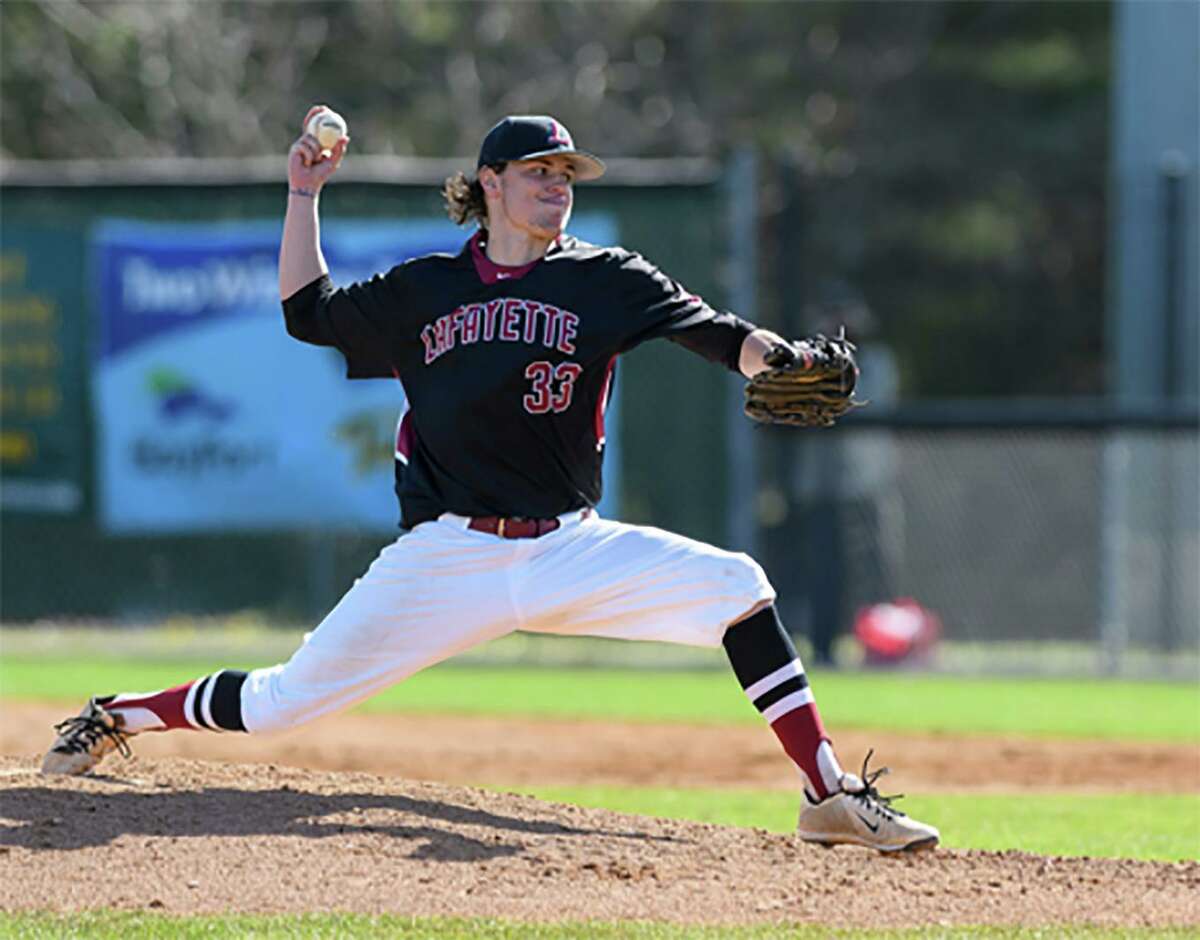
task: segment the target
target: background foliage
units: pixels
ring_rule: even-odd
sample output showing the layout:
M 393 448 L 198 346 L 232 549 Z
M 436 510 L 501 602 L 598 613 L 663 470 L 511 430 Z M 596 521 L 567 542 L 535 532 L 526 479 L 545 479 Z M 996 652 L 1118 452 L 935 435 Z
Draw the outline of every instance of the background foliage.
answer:
M 282 3 L 201 2 L 133 3 L 16 0 L 0 6 L 0 150 L 10 159 L 282 155 L 309 101 L 326 101 L 350 117 L 354 152 L 431 156 L 473 153 L 482 132 L 504 112 L 552 112 L 572 128 L 582 145 L 618 156 L 728 155 L 735 148 L 750 146 L 762 157 L 760 321 L 795 332 L 821 323 L 849 300 L 872 311 L 859 336 L 875 331 L 897 351 L 904 397 L 1098 394 L 1104 390 L 1102 338 L 1111 5 L 1091 2 L 827 3 L 657 2 L 653 0 L 454 3 L 418 0 Z

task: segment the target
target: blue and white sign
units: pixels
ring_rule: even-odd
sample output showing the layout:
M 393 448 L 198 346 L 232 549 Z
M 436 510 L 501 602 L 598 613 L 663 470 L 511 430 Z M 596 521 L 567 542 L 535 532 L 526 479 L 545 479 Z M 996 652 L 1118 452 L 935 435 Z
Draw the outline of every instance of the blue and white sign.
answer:
M 279 304 L 277 262 L 281 225 L 276 222 L 156 224 L 112 220 L 98 226 L 92 241 L 99 324 L 94 352 L 93 391 L 98 446 L 97 463 L 100 519 L 106 530 L 119 533 L 294 529 L 394 529 L 398 520 L 392 461 L 395 427 L 404 399 L 399 381 L 347 381 L 340 353 L 297 342 L 286 334 Z M 335 221 L 323 224 L 322 246 L 336 284 L 365 279 L 408 258 L 436 251 L 458 252 L 468 233 L 448 222 Z M 590 242 L 610 243 L 615 233 L 607 217 L 580 217 L 571 229 Z

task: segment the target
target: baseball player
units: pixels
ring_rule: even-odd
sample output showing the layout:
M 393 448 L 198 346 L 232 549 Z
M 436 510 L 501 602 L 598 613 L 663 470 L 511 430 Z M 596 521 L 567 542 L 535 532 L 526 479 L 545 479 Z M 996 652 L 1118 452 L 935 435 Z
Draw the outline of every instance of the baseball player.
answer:
M 328 152 L 306 133 L 290 147 L 289 192 L 280 256 L 280 292 L 287 331 L 299 341 L 340 350 L 350 377 L 399 379 L 408 402 L 395 443 L 402 530 L 286 663 L 249 672 L 222 670 L 166 690 L 93 697 L 80 715 L 60 723 L 42 772 L 80 775 L 142 732 L 178 729 L 262 733 L 294 726 L 343 709 L 463 650 L 518 630 L 723 646 L 744 692 L 770 725 L 799 772 L 804 793 L 797 832 L 809 842 L 860 844 L 888 852 L 932 847 L 940 833 L 896 810 L 873 786 L 880 772 L 845 773 L 826 733 L 801 662 L 775 608 L 775 592 L 755 560 L 664 531 L 601 519 L 594 510 L 600 498 L 605 413 L 619 356 L 646 341 L 663 337 L 748 378 L 765 370 L 764 358 L 789 344 L 730 313 L 716 311 L 632 250 L 587 244 L 566 233 L 576 183 L 600 178 L 605 167 L 550 116 L 507 116 L 482 141 L 475 175 L 456 174 L 443 189 L 451 219 L 478 225 L 459 253 L 414 258 L 364 282 L 335 287 L 321 253 L 318 208 L 321 188 L 338 168 L 349 141 L 345 136 Z

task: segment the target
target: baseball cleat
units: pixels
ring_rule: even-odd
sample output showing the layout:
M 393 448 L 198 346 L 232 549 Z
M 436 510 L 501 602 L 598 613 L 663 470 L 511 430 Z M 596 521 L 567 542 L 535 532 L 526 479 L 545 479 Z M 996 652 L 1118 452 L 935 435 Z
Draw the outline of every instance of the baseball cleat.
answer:
M 887 767 L 868 773 L 867 764 L 873 752 L 869 751 L 862 768 L 862 778 L 849 773 L 843 775 L 839 792 L 815 803 L 805 794 L 805 804 L 798 819 L 797 832 L 803 840 L 830 846 L 836 844 L 854 844 L 876 849 L 884 853 L 930 849 L 937 845 L 940 835 L 936 828 L 912 819 L 889 804 L 900 796 L 883 797 L 873 785 L 878 778 L 888 772 Z
M 111 751 L 118 750 L 126 757 L 132 756 L 126 740 L 130 735 L 121 731 L 121 717 L 106 710 L 97 698 L 92 698 L 79 715 L 68 719 L 55 725 L 58 737 L 44 758 L 41 769 L 42 774 L 80 775 L 92 769 Z

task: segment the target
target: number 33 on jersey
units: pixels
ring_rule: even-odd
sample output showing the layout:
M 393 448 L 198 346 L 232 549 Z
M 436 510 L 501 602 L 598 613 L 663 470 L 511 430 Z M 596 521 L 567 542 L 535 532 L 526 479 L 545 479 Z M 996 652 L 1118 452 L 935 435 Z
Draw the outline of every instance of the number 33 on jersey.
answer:
M 574 384 L 582 371 L 582 367 L 575 362 L 566 362 L 555 365 L 546 360 L 531 362 L 525 371 L 525 378 L 532 380 L 532 391 L 523 398 L 525 410 L 531 414 L 543 414 L 548 412 L 563 413 L 571 406 Z

